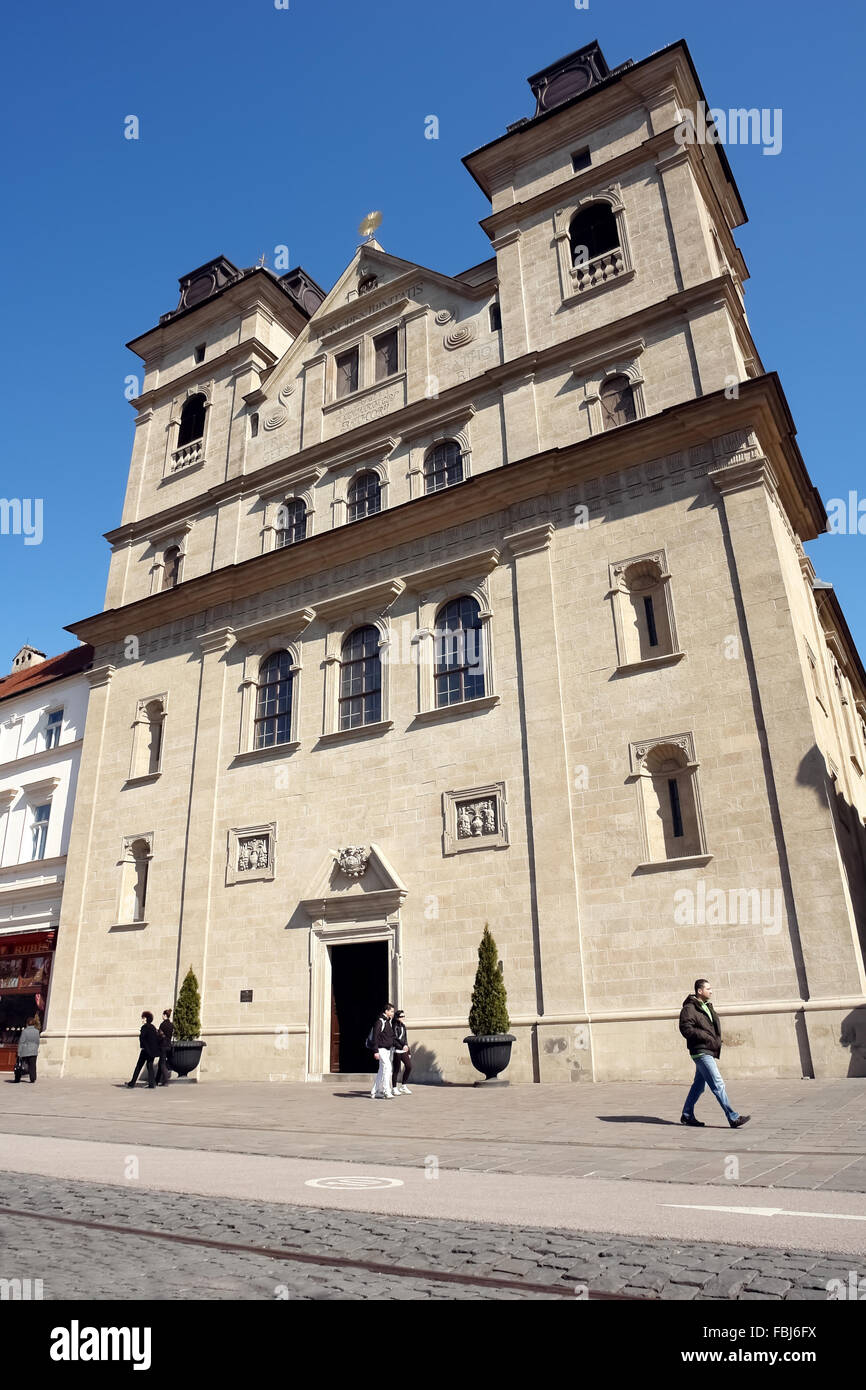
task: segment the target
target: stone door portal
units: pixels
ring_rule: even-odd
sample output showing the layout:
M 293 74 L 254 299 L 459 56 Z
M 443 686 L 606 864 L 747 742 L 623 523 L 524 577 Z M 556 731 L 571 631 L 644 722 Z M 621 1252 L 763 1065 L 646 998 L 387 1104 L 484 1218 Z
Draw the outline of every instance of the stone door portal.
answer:
M 378 941 L 329 946 L 331 965 L 330 1073 L 374 1072 L 376 1066 L 373 1056 L 365 1047 L 365 1039 L 378 1012 L 389 998 L 389 954 L 387 941 Z

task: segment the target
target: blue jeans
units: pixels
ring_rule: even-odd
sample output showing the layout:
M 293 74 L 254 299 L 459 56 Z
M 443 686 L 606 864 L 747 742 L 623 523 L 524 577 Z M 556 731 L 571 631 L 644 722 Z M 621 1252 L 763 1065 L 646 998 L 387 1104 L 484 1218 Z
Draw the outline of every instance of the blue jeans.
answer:
M 723 1109 L 729 1122 L 739 1119 L 739 1114 L 730 1103 L 726 1093 L 725 1086 L 716 1059 L 707 1054 L 694 1059 L 696 1068 L 695 1077 L 681 1114 L 690 1119 L 694 1113 L 694 1106 L 706 1087 L 710 1089 Z

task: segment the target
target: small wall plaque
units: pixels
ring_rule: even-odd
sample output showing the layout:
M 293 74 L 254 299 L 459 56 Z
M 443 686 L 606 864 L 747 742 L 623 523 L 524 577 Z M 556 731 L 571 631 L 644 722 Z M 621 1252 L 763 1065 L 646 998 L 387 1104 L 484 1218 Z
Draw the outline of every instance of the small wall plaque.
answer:
M 253 1001 L 253 989 L 244 989 L 240 991 L 240 1003 L 246 1003 Z

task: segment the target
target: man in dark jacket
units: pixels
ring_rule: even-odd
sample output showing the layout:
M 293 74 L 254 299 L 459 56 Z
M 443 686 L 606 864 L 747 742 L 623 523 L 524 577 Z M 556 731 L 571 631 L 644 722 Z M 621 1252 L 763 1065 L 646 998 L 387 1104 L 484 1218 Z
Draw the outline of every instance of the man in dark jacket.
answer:
M 685 1102 L 681 1119 L 682 1124 L 695 1127 L 703 1127 L 703 1123 L 694 1117 L 694 1107 L 706 1086 L 710 1089 L 723 1109 L 732 1128 L 737 1128 L 746 1124 L 751 1117 L 740 1115 L 729 1102 L 718 1064 L 722 1044 L 720 1021 L 710 1001 L 712 991 L 707 980 L 699 979 L 695 981 L 694 992 L 684 1000 L 679 1019 L 679 1030 L 685 1039 L 696 1068 L 694 1080 Z
M 153 1024 L 153 1014 L 147 1010 L 141 1014 L 142 1026 L 140 1030 L 140 1054 L 131 1081 L 125 1084 L 130 1088 L 134 1088 L 143 1067 L 147 1068 L 148 1085 L 151 1089 L 155 1088 L 154 1067 L 154 1060 L 160 1056 L 160 1036 L 156 1028 Z
M 373 1029 L 373 1044 L 374 1056 L 378 1063 L 378 1072 L 371 1091 L 371 1098 L 393 1098 L 391 1079 L 392 1065 L 392 1057 L 395 1040 L 392 1022 L 394 1011 L 394 1004 L 388 1003 L 378 1017 Z
M 170 1083 L 169 1064 L 174 1027 L 171 1021 L 171 1010 L 167 1009 L 163 1011 L 163 1018 L 158 1030 L 160 1037 L 160 1055 L 157 1079 L 157 1085 L 161 1084 L 165 1085 Z

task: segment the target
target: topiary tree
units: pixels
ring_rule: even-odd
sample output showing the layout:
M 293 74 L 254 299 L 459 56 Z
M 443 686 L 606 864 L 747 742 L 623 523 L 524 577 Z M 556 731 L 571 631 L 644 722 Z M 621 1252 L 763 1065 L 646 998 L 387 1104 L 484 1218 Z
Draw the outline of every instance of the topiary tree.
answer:
M 201 1028 L 200 1015 L 200 1007 L 201 1001 L 197 978 L 190 966 L 181 988 L 176 1003 L 173 1015 L 173 1020 L 175 1027 L 175 1036 L 178 1041 L 191 1041 L 199 1038 Z
M 470 1032 L 476 1036 L 508 1033 L 510 1025 L 506 1002 L 507 996 L 503 977 L 499 968 L 496 943 L 489 930 L 486 922 L 478 953 L 478 963 L 469 1018 Z

